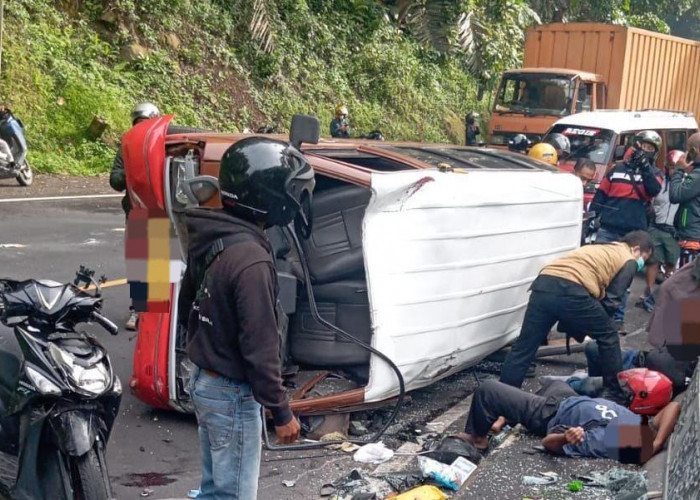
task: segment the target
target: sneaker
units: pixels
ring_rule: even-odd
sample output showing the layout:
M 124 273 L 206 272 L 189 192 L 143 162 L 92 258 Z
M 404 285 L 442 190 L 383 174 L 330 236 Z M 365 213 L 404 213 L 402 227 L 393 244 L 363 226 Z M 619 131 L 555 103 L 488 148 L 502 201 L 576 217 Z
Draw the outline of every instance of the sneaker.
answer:
M 129 316 L 129 317 L 125 324 L 125 327 L 127 330 L 134 331 L 137 329 L 138 319 L 139 319 L 138 314 L 136 311 L 131 310 Z

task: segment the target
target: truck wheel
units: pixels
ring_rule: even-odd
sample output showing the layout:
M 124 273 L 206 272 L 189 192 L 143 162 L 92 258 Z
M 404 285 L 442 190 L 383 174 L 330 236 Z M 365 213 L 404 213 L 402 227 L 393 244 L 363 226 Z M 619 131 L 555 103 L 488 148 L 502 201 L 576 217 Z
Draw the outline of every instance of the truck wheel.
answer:
M 104 481 L 105 474 L 103 474 L 102 468 L 94 447 L 88 452 L 80 457 L 71 458 L 71 476 L 76 499 L 83 500 L 109 500 L 108 487 Z
M 31 185 L 33 181 L 33 171 L 31 166 L 26 160 L 18 175 L 17 176 L 17 180 L 20 185 L 27 187 Z

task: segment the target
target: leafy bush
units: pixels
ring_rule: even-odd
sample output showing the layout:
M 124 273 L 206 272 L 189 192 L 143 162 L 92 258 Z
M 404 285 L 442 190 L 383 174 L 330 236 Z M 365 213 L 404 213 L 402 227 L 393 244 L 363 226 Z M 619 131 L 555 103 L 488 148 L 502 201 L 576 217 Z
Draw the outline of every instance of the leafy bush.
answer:
M 383 4 L 374 0 L 267 0 L 272 42 L 268 49 L 250 36 L 250 23 L 254 13 L 251 0 L 83 0 L 74 3 L 49 0 L 17 0 L 6 3 L 5 36 L 2 79 L 3 98 L 26 125 L 32 163 L 38 171 L 92 174 L 108 171 L 120 137 L 129 126 L 129 110 L 137 101 L 152 100 L 165 112 L 176 114 L 180 124 L 234 132 L 268 123 L 285 131 L 294 112 L 318 114 L 327 130 L 335 105 L 342 103 L 350 108 L 352 126 L 360 134 L 379 128 L 387 138 L 433 141 L 463 141 L 463 118 L 470 110 L 485 111 L 486 102 L 476 102 L 476 82 L 457 56 L 448 57 L 431 51 L 399 29 Z M 93 141 L 86 133 L 91 120 L 99 114 L 111 125 L 103 137 Z M 148 49 L 147 56 L 127 63 L 120 55 L 126 45 L 138 43 Z M 177 48 L 166 43 L 166 36 L 175 34 L 181 42 Z

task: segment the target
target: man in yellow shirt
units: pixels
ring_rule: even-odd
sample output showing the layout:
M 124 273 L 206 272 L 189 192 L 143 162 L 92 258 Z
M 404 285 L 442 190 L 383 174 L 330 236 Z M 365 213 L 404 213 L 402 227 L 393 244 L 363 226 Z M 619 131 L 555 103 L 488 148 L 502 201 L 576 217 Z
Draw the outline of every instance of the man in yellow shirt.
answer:
M 643 268 L 646 260 L 651 256 L 654 247 L 652 237 L 646 231 L 634 231 L 629 233 L 619 242 L 581 247 L 545 266 L 531 286 L 531 294 L 519 338 L 506 358 L 501 374 L 500 381 L 515 387 L 521 387 L 527 368 L 535 358 L 537 350 L 555 323 L 559 322 L 559 330 L 580 341 L 587 335 L 595 339 L 598 345 L 603 369 L 604 392 L 602 397 L 621 403 L 627 402 L 617 380 L 617 373 L 622 370 L 622 362 L 618 331 L 612 317 L 636 272 Z

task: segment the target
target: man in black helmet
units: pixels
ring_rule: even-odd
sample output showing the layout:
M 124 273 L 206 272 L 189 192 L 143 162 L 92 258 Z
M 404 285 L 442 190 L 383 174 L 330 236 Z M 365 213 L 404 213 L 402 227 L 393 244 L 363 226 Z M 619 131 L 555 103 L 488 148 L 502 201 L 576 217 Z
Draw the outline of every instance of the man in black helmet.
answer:
M 511 151 L 524 154 L 527 154 L 528 150 L 533 143 L 523 134 L 517 134 L 512 139 L 508 141 L 508 149 Z
M 112 188 L 117 191 L 121 192 L 126 191 L 126 175 L 121 146 L 120 144 L 114 159 L 109 181 Z M 145 102 L 136 105 L 132 110 L 131 114 L 132 126 L 149 119 L 161 116 L 159 109 L 152 103 Z M 129 308 L 129 316 L 125 324 L 126 330 L 136 330 L 138 321 L 138 314 L 131 305 Z M 131 202 L 127 192 L 122 199 L 121 203 L 127 219 L 131 208 Z
M 592 201 L 590 209 L 601 215 L 600 228 L 597 234 L 596 243 L 608 243 L 620 241 L 627 232 L 647 229 L 647 207 L 661 191 L 663 176 L 655 163 L 662 146 L 662 140 L 658 133 L 652 130 L 638 132 L 635 138 L 635 152 L 627 161 L 616 164 L 608 173 L 602 181 Z M 623 330 L 626 305 L 629 294 L 629 290 L 622 299 L 614 318 L 619 329 Z
M 271 245 L 263 230 L 272 226 L 286 227 L 293 221 L 302 234 L 309 234 L 311 193 L 314 187 L 314 171 L 297 150 L 284 142 L 261 137 L 250 137 L 237 142 L 223 154 L 219 174 L 219 186 L 223 210 L 196 208 L 186 211 L 189 243 L 187 272 L 181 288 L 179 313 L 181 324 L 187 320 L 187 353 L 196 367 L 190 379 L 189 389 L 198 420 L 202 463 L 201 499 L 223 498 L 245 500 L 256 498 L 261 451 L 261 405 L 271 411 L 279 442 L 290 443 L 298 439 L 301 427 L 292 413 L 282 384 L 277 301 L 278 285 Z

